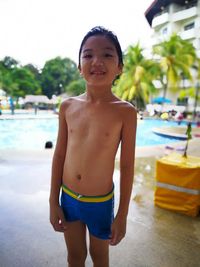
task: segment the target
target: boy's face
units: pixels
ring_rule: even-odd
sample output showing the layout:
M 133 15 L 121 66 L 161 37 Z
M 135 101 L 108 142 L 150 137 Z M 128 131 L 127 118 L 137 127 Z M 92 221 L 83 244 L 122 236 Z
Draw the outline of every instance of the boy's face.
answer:
M 79 69 L 81 74 L 86 81 L 88 85 L 112 85 L 112 83 L 116 77 L 116 76 L 120 74 L 122 70 L 122 66 L 119 63 L 119 58 L 115 47 L 109 39 L 104 36 L 100 35 L 89 37 L 83 46 L 80 57 L 80 65 Z

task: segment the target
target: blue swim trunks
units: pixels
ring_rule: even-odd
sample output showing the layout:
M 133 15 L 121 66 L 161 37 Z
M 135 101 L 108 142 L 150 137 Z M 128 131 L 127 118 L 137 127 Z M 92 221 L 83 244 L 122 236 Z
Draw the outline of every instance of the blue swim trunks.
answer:
M 68 188 L 64 185 L 62 185 L 61 204 L 66 220 L 70 222 L 76 221 L 80 221 L 86 224 L 90 234 L 91 234 L 98 238 L 106 240 L 110 238 L 111 232 L 111 227 L 114 217 L 114 186 L 112 191 L 105 195 L 99 196 L 89 196 L 81 195 L 72 191 L 72 190 Z

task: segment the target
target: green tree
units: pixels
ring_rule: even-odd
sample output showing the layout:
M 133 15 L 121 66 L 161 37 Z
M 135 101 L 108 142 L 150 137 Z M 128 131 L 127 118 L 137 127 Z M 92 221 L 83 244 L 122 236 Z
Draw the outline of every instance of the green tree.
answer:
M 14 68 L 11 73 L 12 84 L 11 85 L 11 90 L 10 95 L 17 97 L 23 97 L 28 94 L 35 94 L 33 95 L 41 94 L 41 89 L 39 81 L 36 79 L 34 75 L 28 68 L 24 67 L 19 67 L 21 68 Z
M 33 68 L 31 64 L 24 66 L 20 66 L 19 62 L 11 57 L 7 56 L 1 61 L 0 62 L 0 82 L 1 86 L 6 92 L 10 96 L 18 98 L 19 97 L 23 97 L 27 94 L 40 94 L 41 92 L 41 88 L 39 80 L 39 78 L 36 74 L 36 69 L 33 70 Z
M 120 97 L 124 100 L 128 100 L 130 102 L 134 103 L 138 109 L 144 109 L 145 105 L 149 100 L 151 94 L 155 93 L 156 89 L 152 81 L 158 76 L 159 71 L 159 67 L 157 63 L 151 60 L 145 58 L 143 54 L 143 50 L 138 43 L 137 45 L 133 46 L 129 46 L 125 54 L 124 65 L 123 73 L 120 78 L 116 83 L 114 87 L 114 92 Z
M 85 92 L 85 81 L 82 79 L 77 79 L 79 80 L 75 80 L 70 83 L 66 89 L 66 92 L 73 96 L 76 96 L 81 94 Z
M 38 80 L 39 83 L 40 79 L 41 70 L 39 69 L 34 65 L 30 63 L 28 64 L 23 66 L 24 68 L 29 70 L 34 76 L 36 80 Z
M 2 62 L 5 67 L 5 68 L 10 69 L 17 68 L 15 67 L 19 66 L 19 61 L 18 61 L 15 59 L 9 56 L 8 56 L 4 57 L 4 58 Z
M 79 72 L 75 63 L 71 59 L 67 58 L 61 59 L 63 58 L 57 57 L 56 58 L 48 61 L 45 64 L 41 74 L 41 82 L 43 94 L 47 95 L 50 99 L 54 94 L 56 95 L 60 95 L 60 94 L 65 92 L 65 90 L 70 83 L 74 80 L 80 79 L 79 78 Z
M 9 94 L 11 90 L 12 83 L 12 79 L 11 74 L 13 69 L 18 67 L 19 66 L 19 62 L 13 58 L 8 56 L 7 56 L 2 60 L 0 62 L 0 84 L 1 88 L 2 88 Z
M 159 44 L 153 47 L 153 54 L 159 57 L 159 61 L 161 69 L 161 81 L 163 88 L 163 97 L 165 97 L 168 89 L 176 91 L 180 89 L 180 83 L 182 78 L 192 80 L 191 68 L 196 60 L 196 54 L 194 46 L 189 42 L 185 40 L 181 39 L 181 37 L 175 34 L 170 37 L 170 39 Z

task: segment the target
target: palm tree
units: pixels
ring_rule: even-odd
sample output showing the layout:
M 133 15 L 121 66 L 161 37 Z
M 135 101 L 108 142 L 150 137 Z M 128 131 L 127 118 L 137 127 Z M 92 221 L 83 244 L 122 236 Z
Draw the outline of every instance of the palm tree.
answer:
M 161 80 L 163 87 L 163 96 L 165 99 L 168 88 L 175 91 L 179 89 L 180 82 L 183 77 L 188 80 L 192 80 L 191 68 L 196 60 L 196 54 L 194 46 L 189 42 L 185 40 L 181 39 L 181 37 L 176 34 L 173 34 L 168 41 L 165 41 L 153 47 L 153 54 L 159 56 L 159 60 L 162 73 Z
M 116 94 L 124 100 L 128 100 L 130 102 L 134 103 L 138 109 L 144 109 L 145 105 L 149 100 L 150 95 L 155 92 L 156 89 L 152 82 L 157 75 L 159 71 L 159 65 L 154 61 L 146 59 L 142 54 L 143 50 L 138 43 L 137 45 L 133 46 L 129 46 L 125 54 L 124 67 L 123 73 L 120 78 L 115 84 L 114 89 L 113 89 Z

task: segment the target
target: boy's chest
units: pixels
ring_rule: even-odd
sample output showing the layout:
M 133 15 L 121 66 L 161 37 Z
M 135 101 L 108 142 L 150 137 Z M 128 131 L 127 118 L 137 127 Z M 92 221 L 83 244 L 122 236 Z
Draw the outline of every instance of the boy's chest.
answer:
M 91 109 L 87 108 L 89 109 L 75 109 L 67 115 L 68 132 L 70 135 L 74 135 L 78 137 L 86 137 L 90 136 L 97 137 L 103 137 L 108 138 L 114 135 L 118 135 L 121 131 L 122 124 L 122 120 L 119 114 L 113 110 L 109 108 L 101 108 Z

